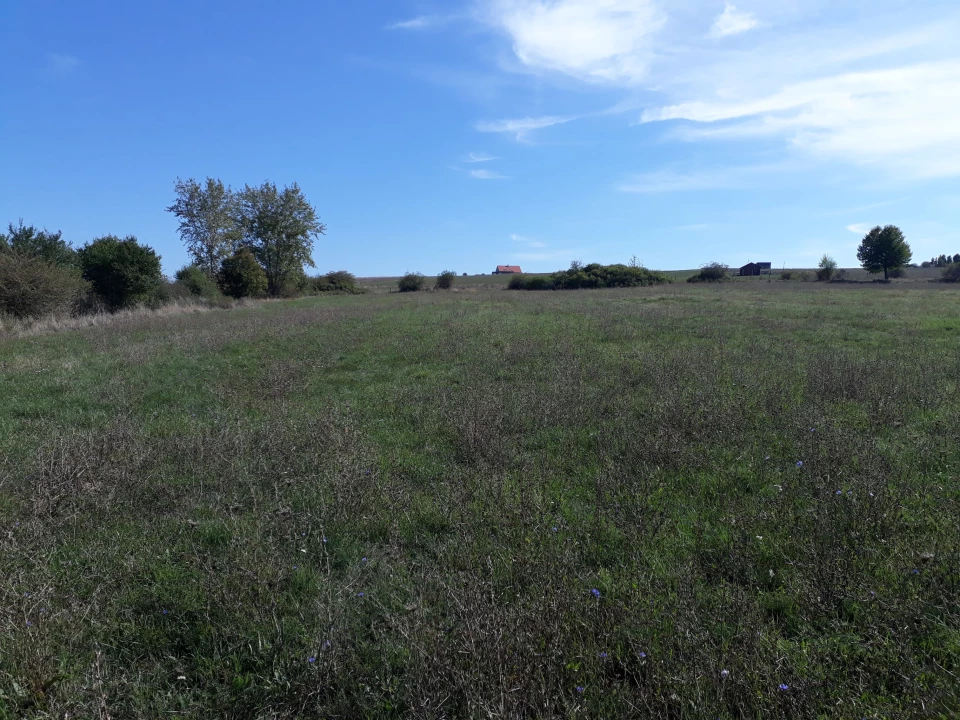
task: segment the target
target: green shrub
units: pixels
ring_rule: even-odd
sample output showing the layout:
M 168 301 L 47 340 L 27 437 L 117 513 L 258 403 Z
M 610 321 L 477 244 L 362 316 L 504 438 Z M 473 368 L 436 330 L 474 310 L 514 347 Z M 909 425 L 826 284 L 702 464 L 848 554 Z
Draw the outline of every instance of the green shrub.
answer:
M 729 266 L 715 262 L 703 266 L 697 274 L 688 279 L 688 283 L 709 283 L 730 281 Z
M 559 290 L 613 288 L 640 287 L 666 283 L 670 282 L 669 278 L 660 273 L 653 272 L 640 266 L 616 264 L 606 266 L 598 264 L 583 265 L 575 261 L 568 270 L 555 272 L 550 277 L 540 276 L 517 275 L 512 277 L 508 285 L 508 289 L 517 290 Z
M 780 280 L 787 281 L 806 282 L 811 281 L 812 277 L 811 273 L 804 271 L 783 271 L 780 276 Z
M 452 288 L 457 274 L 453 271 L 445 270 L 438 275 L 435 288 L 439 289 L 448 290 Z
M 329 272 L 322 276 L 308 278 L 305 290 L 306 294 L 315 295 L 326 293 L 353 294 L 362 294 L 367 291 L 357 285 L 355 276 L 347 270 Z
M 121 239 L 115 236 L 107 236 L 97 239 L 78 250 L 79 263 L 84 277 L 111 310 L 153 300 L 163 281 L 159 257 L 152 248 L 139 244 L 134 235 Z
M 405 274 L 398 282 L 398 286 L 399 292 L 414 292 L 419 291 L 424 287 L 425 283 L 424 276 L 420 273 L 415 272 Z
M 59 231 L 54 233 L 46 230 L 39 230 L 33 226 L 25 226 L 21 218 L 17 226 L 8 223 L 8 235 L 0 234 L 0 253 L 7 252 L 19 255 L 39 259 L 49 264 L 68 269 L 75 269 L 77 265 L 77 254 L 70 244 L 62 239 L 62 235 Z
M 175 275 L 176 282 L 187 290 L 191 295 L 201 297 L 210 300 L 214 300 L 222 295 L 217 285 L 205 272 L 195 265 L 190 265 L 179 269 Z
M 942 281 L 953 283 L 960 282 L 960 263 L 953 263 L 943 268 L 942 275 Z
M 818 266 L 817 277 L 817 281 L 831 281 L 837 271 L 837 262 L 831 257 L 825 254 L 821 259 Z
M 84 296 L 89 290 L 89 285 L 82 281 L 76 273 L 37 258 L 11 253 L 0 253 L 0 313 L 11 315 L 18 318 L 37 317 L 59 313 L 76 312 Z
M 221 291 L 226 295 L 233 298 L 262 297 L 266 294 L 268 286 L 266 274 L 249 249 L 242 248 L 223 261 L 217 279 Z

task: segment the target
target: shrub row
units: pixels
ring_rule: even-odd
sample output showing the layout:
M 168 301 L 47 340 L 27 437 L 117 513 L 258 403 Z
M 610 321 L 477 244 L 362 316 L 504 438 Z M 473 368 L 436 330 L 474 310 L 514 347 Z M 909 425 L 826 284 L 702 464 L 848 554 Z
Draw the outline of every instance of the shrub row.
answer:
M 568 270 L 556 272 L 549 276 L 530 276 L 521 274 L 512 277 L 508 285 L 508 289 L 533 291 L 641 287 L 669 283 L 669 278 L 661 273 L 654 272 L 638 265 L 615 264 L 606 266 L 594 263 L 584 266 L 575 261 Z

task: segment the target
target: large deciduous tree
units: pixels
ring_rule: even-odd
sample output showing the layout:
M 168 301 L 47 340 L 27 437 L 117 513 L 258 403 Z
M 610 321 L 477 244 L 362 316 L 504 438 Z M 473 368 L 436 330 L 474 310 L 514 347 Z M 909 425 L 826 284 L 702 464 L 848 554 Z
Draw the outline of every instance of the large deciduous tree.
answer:
M 312 257 L 314 239 L 325 233 L 326 227 L 317 217 L 316 209 L 309 203 L 296 183 L 279 191 L 275 183 L 267 182 L 257 187 L 247 186 L 238 193 L 238 219 L 243 232 L 243 244 L 250 248 L 266 274 L 270 293 L 274 295 L 279 294 L 286 285 L 302 275 L 304 265 L 315 267 Z
M 207 178 L 203 185 L 194 179 L 182 180 L 178 178 L 175 184 L 176 200 L 167 210 L 179 219 L 179 234 L 195 264 L 211 278 L 216 275 L 223 260 L 231 254 L 242 237 L 237 218 L 237 203 L 235 193 L 219 179 Z
M 864 268 L 869 272 L 875 274 L 883 271 L 885 279 L 889 279 L 890 272 L 901 269 L 912 260 L 912 252 L 901 230 L 897 226 L 889 225 L 882 228 L 878 226 L 874 228 L 865 236 L 858 249 L 858 258 Z

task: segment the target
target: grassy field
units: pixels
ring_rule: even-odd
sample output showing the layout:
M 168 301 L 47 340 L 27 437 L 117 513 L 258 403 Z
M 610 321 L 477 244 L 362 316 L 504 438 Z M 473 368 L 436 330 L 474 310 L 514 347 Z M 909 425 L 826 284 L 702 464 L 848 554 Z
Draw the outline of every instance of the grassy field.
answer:
M 925 718 L 960 716 L 960 292 L 936 284 L 828 285 L 758 282 L 613 291 L 514 293 L 478 286 L 467 292 L 317 298 L 0 340 L 0 718 Z

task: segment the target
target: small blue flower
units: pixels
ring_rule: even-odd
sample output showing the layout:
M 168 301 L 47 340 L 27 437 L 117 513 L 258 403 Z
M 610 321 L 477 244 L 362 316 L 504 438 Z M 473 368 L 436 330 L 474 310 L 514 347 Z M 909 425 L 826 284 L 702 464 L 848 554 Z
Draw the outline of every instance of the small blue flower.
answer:
M 599 599 L 601 596 L 601 592 L 597 589 L 593 589 L 592 588 L 591 593 L 595 598 Z
M 802 460 L 796 463 L 796 467 L 801 468 L 802 468 L 804 464 Z
M 558 529 L 555 525 L 552 529 L 553 534 L 558 532 Z
M 163 615 L 167 615 L 169 614 L 169 610 L 165 609 L 163 609 L 162 612 Z
M 363 557 L 361 561 L 363 563 L 367 563 L 367 557 Z
M 602 659 L 606 659 L 608 656 L 607 652 L 601 652 L 598 656 Z
M 835 494 L 839 496 L 843 494 L 842 490 L 837 490 Z
M 784 691 L 786 691 L 790 689 L 788 684 L 780 684 L 779 686 L 779 690 Z
M 308 663 L 314 663 L 316 659 L 315 657 L 309 657 L 308 659 Z
M 729 670 L 723 669 L 720 674 L 722 678 L 727 678 L 730 674 Z
M 576 691 L 578 694 L 582 694 L 585 690 L 586 689 L 582 686 L 578 686 L 576 687 Z
M 32 627 L 32 625 L 33 625 L 31 621 L 27 620 L 26 622 L 26 626 L 28 627 Z
M 919 570 L 915 568 L 914 570 L 913 568 L 912 574 L 916 575 L 919 574 Z
M 298 566 L 296 565 L 294 565 L 293 568 L 294 570 L 298 570 Z
M 641 659 L 645 659 L 647 656 L 648 655 L 644 652 L 642 650 L 639 654 L 639 656 Z
M 361 598 L 364 597 L 364 592 L 359 592 L 357 596 Z
M 324 648 L 322 649 L 328 649 L 331 647 L 331 643 L 329 640 L 325 640 L 322 647 Z

